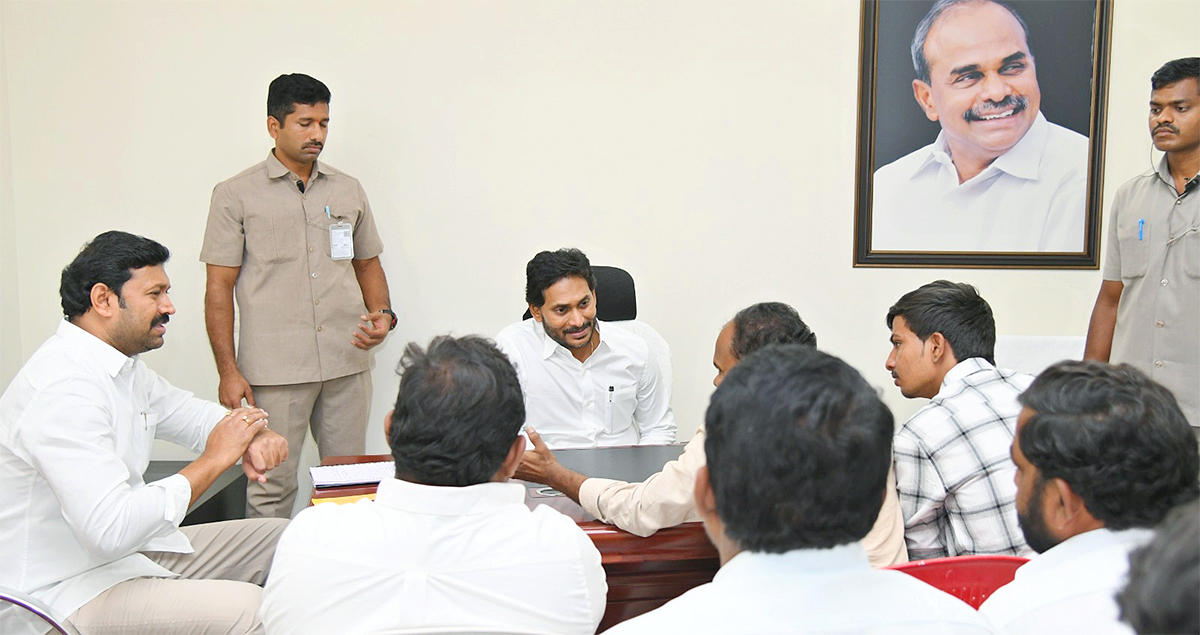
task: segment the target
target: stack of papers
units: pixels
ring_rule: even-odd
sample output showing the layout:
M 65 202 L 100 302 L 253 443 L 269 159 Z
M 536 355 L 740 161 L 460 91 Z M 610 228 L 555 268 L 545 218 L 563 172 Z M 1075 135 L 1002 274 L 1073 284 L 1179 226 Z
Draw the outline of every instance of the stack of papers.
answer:
M 383 480 L 393 478 L 395 474 L 395 468 L 393 460 L 377 462 L 337 465 L 310 467 L 310 474 L 314 487 L 323 488 L 345 486 L 377 484 Z

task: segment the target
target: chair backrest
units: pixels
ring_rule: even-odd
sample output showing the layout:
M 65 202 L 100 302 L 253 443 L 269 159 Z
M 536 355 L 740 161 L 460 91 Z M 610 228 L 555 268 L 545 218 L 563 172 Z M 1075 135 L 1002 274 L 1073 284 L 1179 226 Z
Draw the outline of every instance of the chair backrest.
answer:
M 0 586 L 0 633 L 7 635 L 45 635 L 51 633 L 58 633 L 62 635 L 80 635 L 65 619 L 57 617 L 50 608 L 32 596 Z
M 978 556 L 963 556 L 914 561 L 885 567 L 903 572 L 959 598 L 976 609 L 997 589 L 1013 580 L 1017 569 L 1029 560 L 1022 557 L 998 555 L 982 555 Z

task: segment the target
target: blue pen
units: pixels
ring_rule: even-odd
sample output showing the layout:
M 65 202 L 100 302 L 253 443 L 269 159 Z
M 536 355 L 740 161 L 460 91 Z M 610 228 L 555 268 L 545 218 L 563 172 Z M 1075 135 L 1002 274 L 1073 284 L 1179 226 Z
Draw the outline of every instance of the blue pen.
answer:
M 1138 224 L 1139 228 L 1139 241 L 1143 241 L 1144 218 L 1139 218 Z
M 330 207 L 328 205 L 326 206 L 325 207 L 325 211 L 327 218 L 327 219 L 331 219 Z

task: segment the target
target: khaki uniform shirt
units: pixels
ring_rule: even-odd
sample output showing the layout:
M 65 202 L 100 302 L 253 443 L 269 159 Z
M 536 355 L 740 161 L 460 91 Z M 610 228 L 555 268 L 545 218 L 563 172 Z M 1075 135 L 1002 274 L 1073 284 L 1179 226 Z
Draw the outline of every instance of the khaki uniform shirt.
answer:
M 684 453 L 677 459 L 667 463 L 662 470 L 639 484 L 601 478 L 588 478 L 580 487 L 580 502 L 583 509 L 600 520 L 639 536 L 649 536 L 662 528 L 700 520 L 693 498 L 695 479 L 700 467 L 706 464 L 705 449 L 706 431 L 702 425 L 685 447 Z M 861 542 L 873 567 L 880 567 L 908 562 L 903 519 L 898 500 L 894 472 L 889 470 L 884 501 L 874 526 Z
M 366 309 L 351 260 L 332 260 L 329 228 L 341 220 L 353 226 L 354 259 L 368 259 L 379 255 L 383 249 L 365 192 L 357 180 L 323 163 L 314 163 L 313 175 L 303 194 L 296 185 L 299 179 L 269 152 L 267 159 L 214 187 L 200 260 L 209 264 L 241 268 L 235 288 L 240 327 L 237 355 L 239 369 L 251 385 L 281 385 L 324 381 L 368 370 L 371 366 L 371 353 L 352 346 L 352 337 Z
M 1137 177 L 1124 184 L 1115 197 L 1108 232 L 1107 258 L 1103 270 L 1103 279 L 1123 282 L 1110 359 L 1111 363 L 1129 363 L 1172 391 L 1192 427 L 1200 427 L 1200 192 L 1195 185 L 1181 196 L 1177 193 L 1164 156 L 1156 173 Z

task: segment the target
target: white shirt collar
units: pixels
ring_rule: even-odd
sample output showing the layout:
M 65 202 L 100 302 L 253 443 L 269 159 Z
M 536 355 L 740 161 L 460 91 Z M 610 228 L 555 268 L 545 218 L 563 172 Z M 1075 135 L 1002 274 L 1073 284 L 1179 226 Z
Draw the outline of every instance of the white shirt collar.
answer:
M 961 361 L 948 371 L 943 379 L 942 388 L 961 382 L 972 373 L 987 369 L 994 369 L 994 367 L 982 358 L 977 357 L 973 357 Z
M 64 319 L 60 324 L 57 330 L 57 335 L 86 351 L 97 360 L 105 372 L 112 377 L 117 377 L 122 371 L 136 363 L 138 356 L 131 357 L 127 356 L 91 333 Z
M 401 510 L 415 513 L 445 515 L 470 515 L 486 513 L 505 506 L 525 503 L 525 487 L 517 483 L 499 483 L 491 482 L 462 487 L 424 485 L 393 478 L 381 482 L 376 493 L 375 503 Z
M 755 579 L 765 574 L 781 570 L 797 573 L 824 576 L 835 572 L 851 570 L 870 570 L 870 565 L 865 551 L 860 543 L 856 542 L 825 549 L 797 549 L 780 554 L 760 552 L 740 552 L 720 568 L 714 578 L 714 582 L 732 582 L 738 579 Z
M 1005 172 L 1015 177 L 1032 180 L 1037 180 L 1049 130 L 1049 126 L 1043 114 L 1039 110 L 1034 122 L 1024 136 L 1009 151 L 997 158 L 980 175 L 988 174 L 996 170 Z M 933 164 L 942 165 L 954 169 L 953 163 L 944 131 L 942 131 L 931 145 L 927 147 L 928 153 L 924 160 L 917 164 L 913 176 Z
M 1098 550 L 1112 545 L 1125 544 L 1132 548 L 1148 541 L 1153 535 L 1153 529 L 1135 528 L 1117 531 L 1113 531 L 1106 528 L 1100 528 L 1073 536 L 1033 558 L 1016 571 L 1018 576 L 1031 575 L 1043 570 L 1053 569 L 1063 565 L 1076 558 L 1085 557 Z

